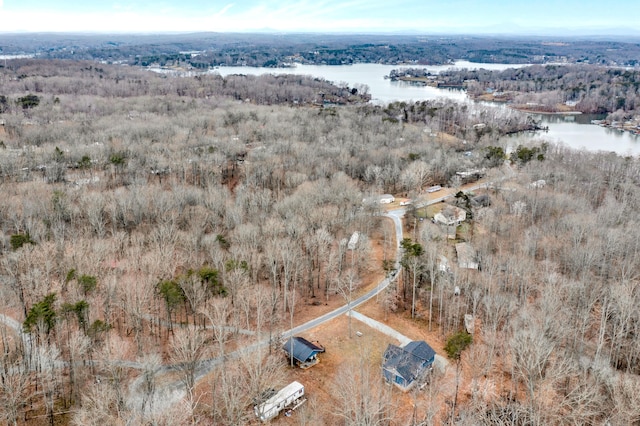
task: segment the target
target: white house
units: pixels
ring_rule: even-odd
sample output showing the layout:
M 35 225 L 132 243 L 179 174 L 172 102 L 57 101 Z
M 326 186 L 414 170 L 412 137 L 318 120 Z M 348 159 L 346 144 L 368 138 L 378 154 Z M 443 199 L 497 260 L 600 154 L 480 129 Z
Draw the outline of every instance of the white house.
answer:
M 389 204 L 394 202 L 395 201 L 395 197 L 393 195 L 389 194 L 384 194 L 379 197 L 379 202 L 382 204 Z
M 395 201 L 395 197 L 393 195 L 389 194 L 383 194 L 383 195 L 364 198 L 363 200 L 363 204 L 370 205 L 377 203 L 384 204 L 389 204 L 394 202 Z
M 449 226 L 458 225 L 466 220 L 466 211 L 460 208 L 454 206 L 448 205 L 440 212 L 435 214 L 434 218 L 434 222 Z

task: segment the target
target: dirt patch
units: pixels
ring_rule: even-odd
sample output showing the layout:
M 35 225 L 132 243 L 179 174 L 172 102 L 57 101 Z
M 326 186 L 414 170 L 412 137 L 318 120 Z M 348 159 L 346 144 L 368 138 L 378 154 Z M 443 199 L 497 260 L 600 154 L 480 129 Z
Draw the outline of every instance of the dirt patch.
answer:
M 313 341 L 318 341 L 326 348 L 326 352 L 319 355 L 320 363 L 306 370 L 291 367 L 288 371 L 288 377 L 290 381 L 296 380 L 304 384 L 306 394 L 309 400 L 308 411 L 312 409 L 314 413 L 303 412 L 294 414 L 289 418 L 280 415 L 272 423 L 277 425 L 299 424 L 299 416 L 305 416 L 309 425 L 325 425 L 334 423 L 336 419 L 332 417 L 333 409 L 343 403 L 335 397 L 335 389 L 345 366 L 364 356 L 372 366 L 381 366 L 383 352 L 390 343 L 397 344 L 395 340 L 355 320 L 352 320 L 351 337 L 349 337 L 349 320 L 347 316 L 343 315 L 305 334 L 305 337 Z M 394 405 L 404 408 L 407 404 L 408 395 L 394 389 L 392 393 Z M 394 424 L 408 424 L 406 415 L 398 413 L 394 415 L 395 419 Z M 356 335 L 356 331 L 360 331 L 362 336 Z

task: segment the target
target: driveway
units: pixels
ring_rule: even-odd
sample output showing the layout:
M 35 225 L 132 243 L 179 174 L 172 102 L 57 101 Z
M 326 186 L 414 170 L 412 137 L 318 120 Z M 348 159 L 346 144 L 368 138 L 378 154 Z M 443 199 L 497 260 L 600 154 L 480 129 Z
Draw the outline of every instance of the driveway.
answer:
M 350 312 L 351 317 L 384 334 L 400 342 L 399 346 L 403 347 L 413 340 L 392 328 L 378 321 L 368 317 L 355 311 Z M 434 366 L 439 372 L 444 372 L 449 363 L 447 359 L 436 353 L 435 357 Z

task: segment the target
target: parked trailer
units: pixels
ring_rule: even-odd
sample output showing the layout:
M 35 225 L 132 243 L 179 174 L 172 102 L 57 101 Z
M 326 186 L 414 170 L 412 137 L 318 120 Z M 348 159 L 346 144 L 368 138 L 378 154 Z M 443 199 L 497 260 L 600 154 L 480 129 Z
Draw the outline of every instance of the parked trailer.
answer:
M 288 408 L 295 409 L 304 402 L 304 387 L 301 383 L 294 381 L 285 387 L 261 404 L 254 406 L 254 412 L 258 418 L 263 421 L 267 421 L 277 416 L 283 409 Z
M 426 191 L 429 193 L 437 192 L 441 190 L 442 188 L 443 187 L 439 185 L 435 185 L 435 186 L 428 187 Z

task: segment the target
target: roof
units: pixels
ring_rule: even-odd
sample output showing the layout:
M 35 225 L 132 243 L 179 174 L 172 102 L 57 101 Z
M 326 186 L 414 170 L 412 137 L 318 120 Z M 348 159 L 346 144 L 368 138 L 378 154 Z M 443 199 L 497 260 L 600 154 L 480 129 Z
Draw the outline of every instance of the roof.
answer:
M 476 251 L 469 243 L 457 243 L 455 247 L 458 258 L 458 264 L 460 268 L 477 269 L 479 268 Z
M 293 352 L 293 357 L 296 361 L 301 362 L 305 362 L 315 354 L 324 352 L 326 350 L 324 348 L 313 343 L 301 337 L 292 337 L 284 343 L 282 348 L 287 354 L 287 356 L 291 356 L 291 352 Z
M 419 358 L 423 360 L 429 360 L 435 357 L 435 351 L 424 341 L 413 341 L 405 345 L 403 349 L 407 352 L 411 353 L 412 356 Z
M 428 365 L 433 362 L 435 355 L 435 351 L 424 341 L 413 341 L 402 347 L 400 347 L 390 344 L 384 354 L 384 368 L 397 374 L 409 382 L 414 381 L 420 374 L 424 364 Z
M 274 408 L 285 402 L 286 403 L 288 398 L 302 390 L 300 395 L 304 394 L 304 387 L 301 383 L 294 381 L 282 389 L 258 406 L 255 407 L 255 412 L 261 419 L 266 420 L 275 416 L 279 410 L 274 411 Z
M 487 206 L 491 205 L 491 203 L 490 198 L 488 194 L 481 194 L 471 199 L 472 204 L 476 205 L 477 206 L 487 207 Z
M 437 221 L 449 225 L 457 224 L 466 220 L 466 211 L 460 208 L 451 205 L 447 205 L 438 213 L 433 217 Z

